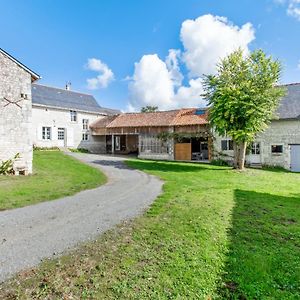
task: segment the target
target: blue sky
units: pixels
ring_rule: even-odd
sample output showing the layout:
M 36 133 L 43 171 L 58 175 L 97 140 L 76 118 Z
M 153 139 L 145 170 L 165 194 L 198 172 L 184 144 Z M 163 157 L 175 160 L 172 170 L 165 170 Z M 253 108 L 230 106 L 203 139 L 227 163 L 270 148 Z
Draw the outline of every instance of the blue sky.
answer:
M 63 87 L 66 81 L 72 81 L 72 89 L 94 94 L 100 105 L 124 110 L 135 109 L 147 104 L 158 104 L 163 109 L 179 106 L 200 106 L 204 104 L 198 96 L 201 89 L 198 79 L 202 70 L 213 72 L 213 67 L 201 65 L 214 60 L 211 55 L 222 56 L 222 48 L 231 49 L 235 43 L 249 50 L 260 48 L 282 61 L 284 69 L 282 82 L 299 82 L 300 72 L 299 64 L 300 58 L 300 11 L 297 7 L 297 0 L 228 0 L 224 1 L 200 0 L 76 0 L 44 0 L 8 1 L 0 0 L 1 9 L 0 32 L 1 47 L 20 60 L 42 76 L 40 83 L 59 87 Z M 187 20 L 191 20 L 184 33 L 182 24 Z M 170 49 L 174 49 L 169 58 L 169 66 L 166 61 Z M 228 19 L 219 19 L 215 16 L 225 17 Z M 95 79 L 88 84 L 87 79 Z M 206 18 L 200 18 L 206 15 L 212 15 Z M 219 38 L 223 41 L 218 44 Z

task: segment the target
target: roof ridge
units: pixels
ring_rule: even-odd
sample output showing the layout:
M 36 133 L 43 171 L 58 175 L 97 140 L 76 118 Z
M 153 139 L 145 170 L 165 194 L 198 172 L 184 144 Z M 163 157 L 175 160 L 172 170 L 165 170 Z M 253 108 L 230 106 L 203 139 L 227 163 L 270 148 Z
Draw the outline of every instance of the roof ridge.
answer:
M 165 110 L 161 111 L 149 112 L 125 112 L 120 114 L 120 115 L 131 114 L 149 114 L 160 113 L 173 112 L 180 111 L 180 109 L 174 109 L 172 110 Z
M 36 83 L 31 84 L 34 85 L 50 88 L 60 90 L 67 92 L 71 92 L 73 93 L 85 95 L 94 97 L 95 98 L 92 94 L 84 93 L 79 91 L 71 90 L 67 90 L 63 88 L 55 87 L 44 84 Z
M 4 50 L 5 49 L 0 48 L 0 52 L 4 55 L 6 56 L 13 61 L 22 68 L 30 74 L 31 74 L 32 78 L 34 77 L 37 80 L 41 78 L 41 76 L 32 70 L 13 56 Z
M 280 84 L 277 86 L 287 86 L 300 85 L 300 82 L 296 82 L 292 83 Z

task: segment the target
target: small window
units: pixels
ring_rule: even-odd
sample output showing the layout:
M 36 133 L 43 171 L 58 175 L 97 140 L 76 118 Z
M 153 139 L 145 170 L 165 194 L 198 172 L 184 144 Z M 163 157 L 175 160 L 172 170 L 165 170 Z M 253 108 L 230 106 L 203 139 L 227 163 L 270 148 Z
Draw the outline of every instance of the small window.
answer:
M 72 122 L 77 122 L 77 112 L 72 110 L 70 110 L 71 123 Z
M 251 154 L 255 155 L 259 155 L 260 153 L 260 143 L 254 142 L 253 142 L 251 146 Z
M 85 133 L 83 133 L 82 136 L 82 141 L 88 141 L 89 139 L 89 134 Z
M 89 128 L 89 120 L 87 119 L 82 119 L 83 130 L 88 130 Z
M 221 143 L 221 147 L 222 151 L 233 150 L 233 141 L 231 140 L 222 140 Z
M 274 154 L 279 154 L 283 153 L 283 145 L 272 145 L 271 148 L 271 152 Z
M 45 140 L 51 140 L 51 127 L 42 127 L 42 139 Z

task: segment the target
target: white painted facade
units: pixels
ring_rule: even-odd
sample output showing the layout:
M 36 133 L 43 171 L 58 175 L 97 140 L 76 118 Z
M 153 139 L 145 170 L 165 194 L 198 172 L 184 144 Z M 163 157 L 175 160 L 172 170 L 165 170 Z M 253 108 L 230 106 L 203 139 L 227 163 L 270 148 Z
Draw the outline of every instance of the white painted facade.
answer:
M 254 143 L 248 153 L 245 161 L 249 164 L 259 164 L 269 166 L 279 166 L 291 171 L 300 171 L 300 161 L 298 161 L 300 156 L 300 146 L 300 120 L 277 120 L 272 121 L 269 127 L 262 133 L 257 136 Z M 230 138 L 221 137 L 215 134 L 214 148 L 215 156 L 231 162 L 233 158 L 233 150 L 222 150 L 222 141 L 226 140 L 230 140 Z
M 71 111 L 68 109 L 45 106 L 37 104 L 33 104 L 32 109 L 32 135 L 33 145 L 37 147 L 48 148 L 54 147 L 83 148 L 95 153 L 99 152 L 101 150 L 102 144 L 98 137 L 93 136 L 90 134 L 89 125 L 98 118 L 104 117 L 104 115 L 97 112 L 98 113 L 79 111 L 74 109 L 73 111 L 76 111 L 76 121 L 71 119 Z

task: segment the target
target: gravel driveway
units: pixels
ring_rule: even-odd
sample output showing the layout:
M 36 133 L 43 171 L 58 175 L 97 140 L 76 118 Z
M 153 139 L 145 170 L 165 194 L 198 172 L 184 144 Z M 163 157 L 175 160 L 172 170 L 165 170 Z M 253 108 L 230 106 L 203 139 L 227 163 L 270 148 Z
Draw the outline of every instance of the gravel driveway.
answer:
M 102 170 L 108 176 L 108 183 L 98 188 L 81 192 L 76 195 L 23 208 L 0 212 L 0 281 L 3 281 L 17 272 L 40 263 L 42 259 L 56 256 L 68 249 L 75 247 L 78 243 L 95 238 L 99 233 L 103 232 L 124 220 L 132 218 L 142 213 L 155 199 L 161 193 L 162 183 L 159 179 L 139 171 L 130 169 L 123 164 L 124 158 L 87 154 L 72 153 L 71 155 Z

